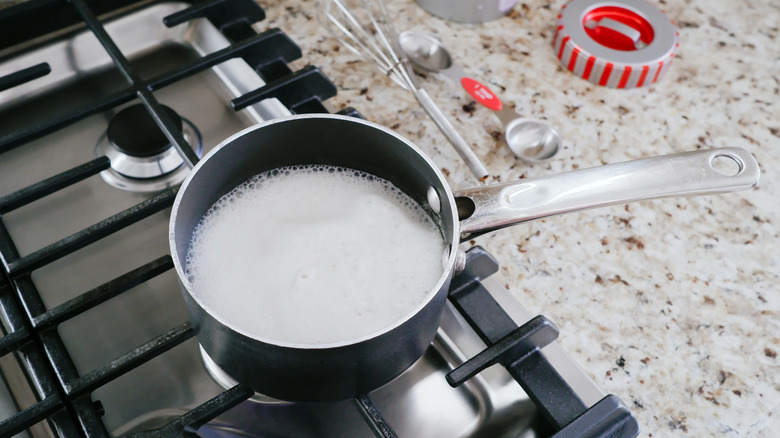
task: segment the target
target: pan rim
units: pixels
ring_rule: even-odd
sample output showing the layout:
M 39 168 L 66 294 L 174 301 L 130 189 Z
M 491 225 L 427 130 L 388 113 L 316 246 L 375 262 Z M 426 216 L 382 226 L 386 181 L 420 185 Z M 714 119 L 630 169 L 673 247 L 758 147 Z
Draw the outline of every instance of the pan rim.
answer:
M 173 204 L 169 224 L 169 246 L 175 270 L 180 283 L 191 299 L 209 316 L 225 327 L 251 340 L 280 347 L 305 350 L 323 350 L 347 347 L 377 338 L 391 332 L 421 312 L 439 293 L 451 276 L 453 272 L 460 240 L 459 236 L 460 228 L 453 193 L 443 174 L 428 156 L 412 142 L 384 126 L 359 118 L 334 114 L 304 114 L 275 119 L 248 127 L 228 137 L 210 151 L 195 165 L 181 185 Z M 450 239 L 447 259 L 443 266 L 443 271 L 437 282 L 430 288 L 424 299 L 402 317 L 380 329 L 358 337 L 340 341 L 309 343 L 282 341 L 264 337 L 238 326 L 202 302 L 201 298 L 195 294 L 184 272 L 183 262 L 179 260 L 176 239 L 176 223 L 180 204 L 191 182 L 209 159 L 238 139 L 256 130 L 263 129 L 269 126 L 282 123 L 296 123 L 296 121 L 307 119 L 331 119 L 361 124 L 377 130 L 386 135 L 390 135 L 417 153 L 433 171 L 445 193 L 439 195 L 449 199 L 453 208 L 449 209 L 452 216 L 453 229 L 450 236 L 443 235 L 445 242 Z M 440 214 L 446 214 L 443 210 Z

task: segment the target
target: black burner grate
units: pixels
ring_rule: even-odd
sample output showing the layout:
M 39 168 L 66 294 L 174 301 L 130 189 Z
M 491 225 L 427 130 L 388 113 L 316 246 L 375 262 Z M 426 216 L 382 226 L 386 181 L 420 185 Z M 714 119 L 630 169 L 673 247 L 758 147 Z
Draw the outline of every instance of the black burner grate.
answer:
M 171 206 L 178 189 L 172 188 L 22 258 L 2 220 L 3 215 L 109 169 L 109 158 L 99 157 L 0 198 L 0 257 L 4 271 L 0 278 L 0 308 L 6 322 L 6 335 L 0 339 L 0 356 L 16 353 L 39 402 L 0 422 L 0 436 L 15 435 L 46 419 L 59 436 L 109 436 L 101 420 L 104 407 L 90 397 L 96 389 L 195 336 L 189 322 L 175 327 L 101 366 L 80 376 L 56 329 L 61 324 L 174 268 L 170 255 L 164 255 L 48 310 L 31 278 L 33 272 Z M 139 99 L 161 130 L 192 167 L 199 159 L 152 92 L 234 58 L 243 58 L 268 84 L 233 100 L 230 106 L 237 111 L 267 98 L 276 97 L 293 112 L 327 112 L 321 102 L 335 95 L 336 87 L 315 67 L 308 66 L 294 72 L 286 64 L 302 56 L 299 48 L 278 28 L 257 34 L 249 25 L 264 18 L 264 12 L 251 0 L 206 0 L 162 19 L 170 27 L 198 17 L 208 19 L 229 39 L 231 46 L 195 60 L 185 66 L 143 81 L 103 28 L 98 16 L 124 5 L 122 1 L 52 0 L 33 0 L 0 12 L 0 41 L 13 45 L 65 27 L 80 25 L 92 31 L 126 81 L 126 86 L 105 98 L 72 111 L 29 126 L 21 126 L 0 138 L 0 154 L 134 99 Z M 456 386 L 490 365 L 498 362 L 507 368 L 538 406 L 556 436 L 634 436 L 638 433 L 635 420 L 616 397 L 607 396 L 589 410 L 538 351 L 557 337 L 557 329 L 541 316 L 518 328 L 478 282 L 495 271 L 495 262 L 480 248 L 469 250 L 466 270 L 454 278 L 450 299 L 489 347 L 447 377 Z M 136 434 L 144 437 L 195 435 L 199 427 L 252 396 L 251 390 L 240 384 L 199 405 L 160 428 Z M 367 397 L 355 398 L 356 406 L 377 437 L 396 436 Z M 49 66 L 42 62 L 0 79 L 0 92 L 51 73 Z M 352 109 L 345 109 L 341 114 L 360 116 Z M 34 20 L 42 23 L 39 29 L 26 24 Z
M 555 432 L 554 438 L 575 437 L 635 437 L 639 432 L 637 423 L 626 406 L 615 395 L 608 395 L 589 408 L 544 356 L 541 349 L 558 338 L 558 329 L 543 316 L 537 316 L 519 327 L 479 282 L 498 271 L 498 264 L 492 256 L 477 245 L 467 252 L 467 262 L 464 271 L 454 278 L 449 291 L 449 299 L 488 347 L 484 350 L 449 373 L 446 380 L 453 386 L 460 385 L 486 368 L 496 364 L 502 364 L 529 396 L 547 422 Z
M 7 229 L 0 219 L 0 254 L 5 274 L 0 279 L 0 308 L 7 322 L 6 335 L 0 339 L 0 355 L 17 352 L 39 402 L 0 422 L 0 437 L 16 434 L 46 419 L 60 436 L 109 436 L 100 419 L 103 407 L 89 398 L 94 390 L 192 337 L 193 330 L 189 323 L 180 325 L 90 372 L 79 375 L 56 329 L 58 325 L 172 268 L 172 259 L 166 255 L 51 309 L 47 310 L 31 278 L 31 273 L 40 268 L 171 206 L 178 190 L 173 188 L 21 258 Z M 250 0 L 213 0 L 202 2 L 164 18 L 164 23 L 170 27 L 198 17 L 210 20 L 232 42 L 229 47 L 202 57 L 181 68 L 143 81 L 106 32 L 97 16 L 111 9 L 126 6 L 122 2 L 35 0 L 0 11 L 2 41 L 13 44 L 80 23 L 96 36 L 127 83 L 126 87 L 99 101 L 31 126 L 21 126 L 0 138 L 0 154 L 73 124 L 85 118 L 138 98 L 168 139 L 192 167 L 198 158 L 152 92 L 233 58 L 242 58 L 266 80 L 267 85 L 235 100 L 231 105 L 238 110 L 268 97 L 275 97 L 294 112 L 327 112 L 321 102 L 335 95 L 337 89 L 316 67 L 308 67 L 293 73 L 286 64 L 300 57 L 301 51 L 281 30 L 273 29 L 257 34 L 249 25 L 265 18 L 263 10 Z M 0 216 L 93 176 L 110 167 L 108 158 L 100 157 L 0 198 Z M 238 386 L 206 402 L 151 435 L 155 436 L 186 433 L 253 395 L 249 389 Z M 45 62 L 0 78 L 0 92 L 48 74 L 52 70 Z M 41 24 L 37 34 L 31 34 L 30 20 Z M 355 114 L 350 108 L 343 113 Z

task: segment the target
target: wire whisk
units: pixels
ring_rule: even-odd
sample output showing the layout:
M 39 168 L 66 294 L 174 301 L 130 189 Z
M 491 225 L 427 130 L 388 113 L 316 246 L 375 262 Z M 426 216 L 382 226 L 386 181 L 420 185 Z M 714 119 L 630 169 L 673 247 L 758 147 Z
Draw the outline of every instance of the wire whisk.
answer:
M 403 88 L 413 93 L 420 104 L 464 160 L 470 169 L 479 180 L 484 181 L 488 175 L 486 168 L 438 107 L 424 88 L 419 85 L 409 63 L 398 46 L 398 36 L 382 0 L 318 0 L 318 18 L 321 24 L 345 47 L 362 58 L 372 62 L 384 74 Z

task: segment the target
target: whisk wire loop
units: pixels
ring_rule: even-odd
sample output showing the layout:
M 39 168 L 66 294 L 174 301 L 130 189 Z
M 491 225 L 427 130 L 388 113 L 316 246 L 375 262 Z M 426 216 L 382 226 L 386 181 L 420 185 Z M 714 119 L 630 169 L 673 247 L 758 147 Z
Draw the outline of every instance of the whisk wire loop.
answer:
M 403 88 L 412 92 L 419 103 L 455 148 L 477 178 L 484 181 L 488 174 L 484 165 L 434 102 L 424 88 L 420 87 L 406 58 L 399 55 L 400 51 L 397 34 L 393 26 L 383 0 L 318 0 L 318 18 L 323 26 L 345 47 L 362 58 L 373 62 L 378 69 Z
M 416 88 L 406 72 L 402 61 L 392 49 L 391 40 L 386 37 L 387 29 L 381 29 L 387 26 L 382 24 L 374 17 L 372 3 L 378 3 L 371 0 L 360 0 L 369 16 L 365 18 L 371 22 L 371 26 L 367 28 L 345 4 L 342 0 L 318 0 L 319 20 L 339 42 L 356 55 L 373 62 L 380 72 L 389 77 L 403 88 L 408 90 Z

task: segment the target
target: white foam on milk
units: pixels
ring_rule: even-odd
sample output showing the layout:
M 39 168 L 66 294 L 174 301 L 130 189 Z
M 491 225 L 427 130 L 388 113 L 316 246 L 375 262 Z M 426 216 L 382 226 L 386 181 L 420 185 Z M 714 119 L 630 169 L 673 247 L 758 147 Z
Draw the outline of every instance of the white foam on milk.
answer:
M 416 202 L 389 182 L 360 171 L 328 166 L 294 166 L 275 170 L 255 176 L 218 200 L 196 227 L 187 257 L 186 270 L 193 292 L 207 308 L 245 333 L 276 342 L 299 344 L 341 343 L 375 333 L 405 317 L 423 301 L 443 274 L 441 259 L 445 245 L 439 228 Z

